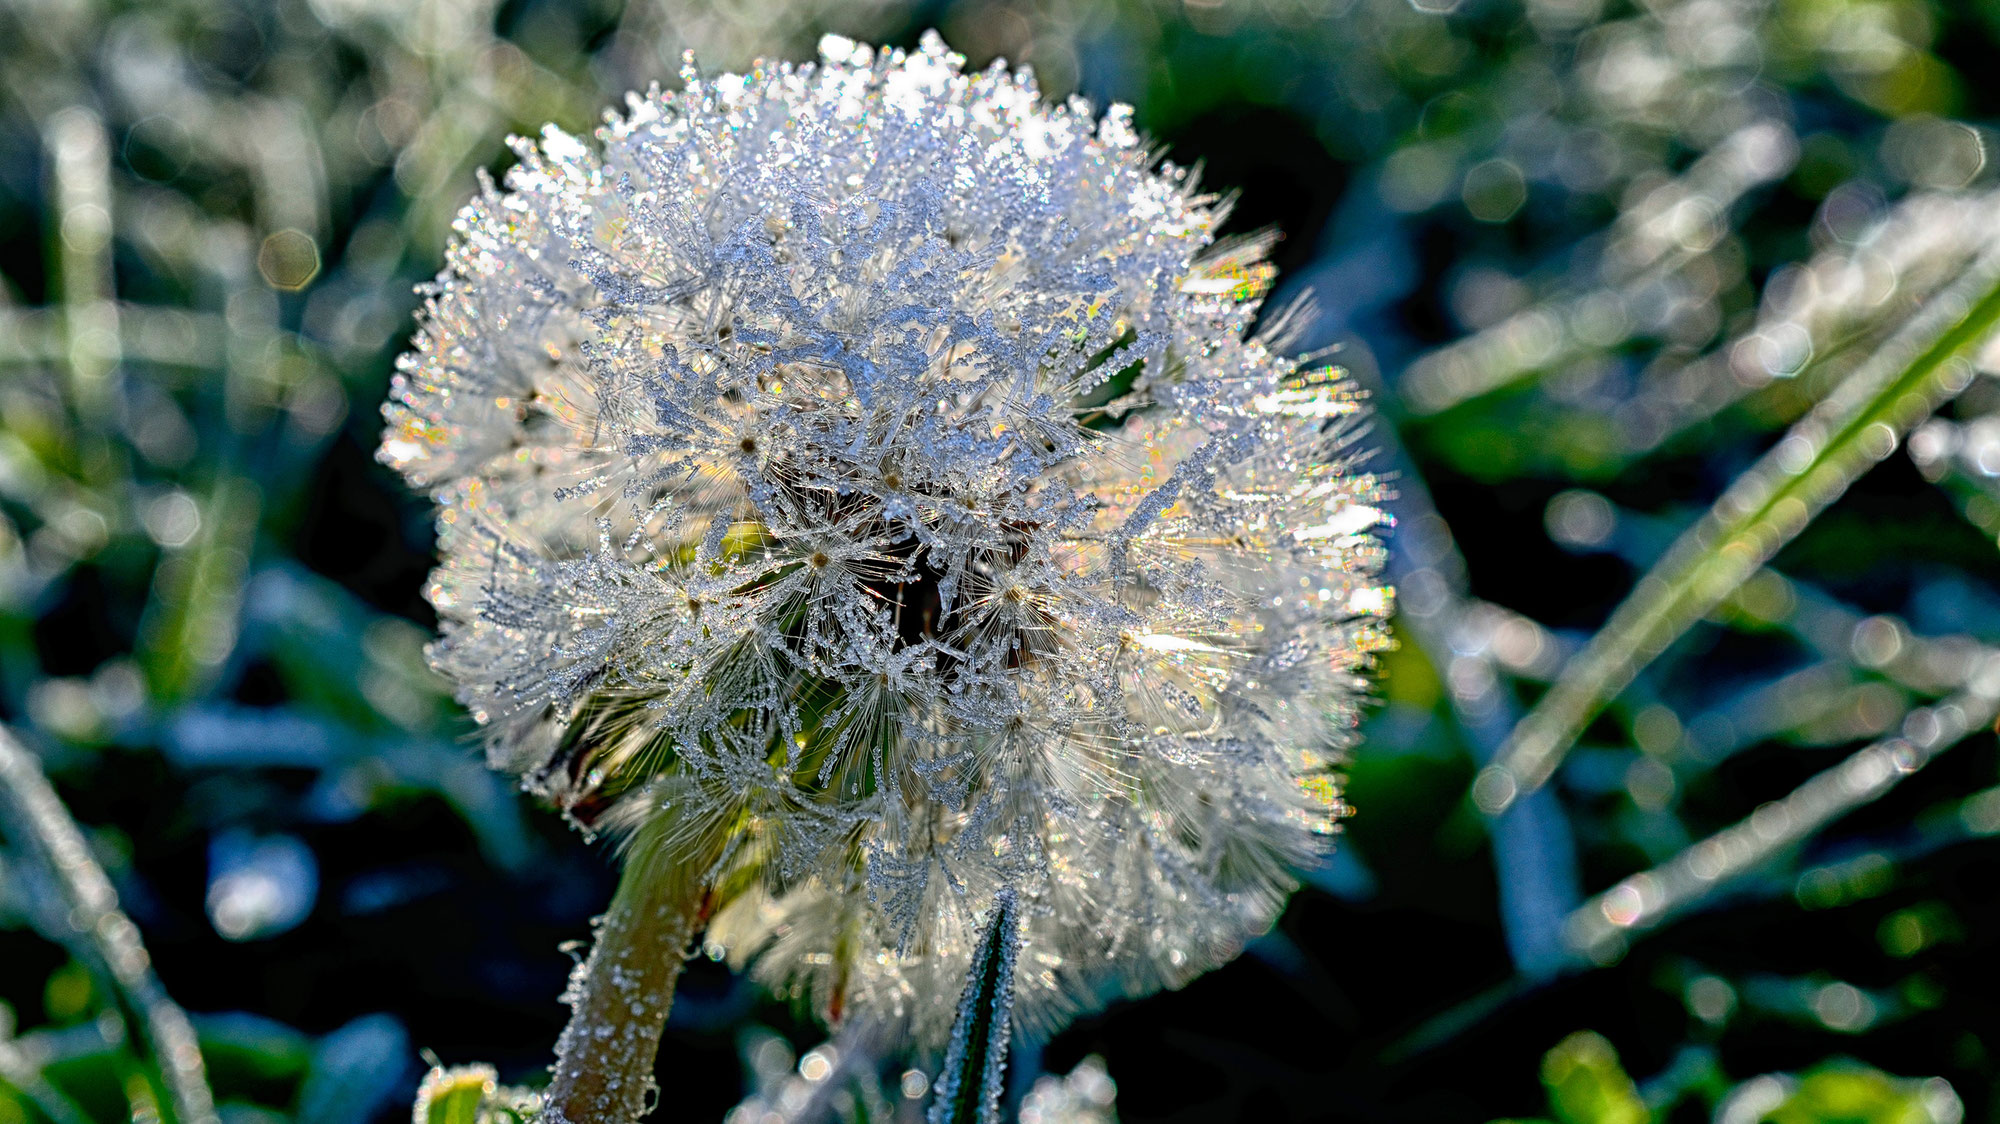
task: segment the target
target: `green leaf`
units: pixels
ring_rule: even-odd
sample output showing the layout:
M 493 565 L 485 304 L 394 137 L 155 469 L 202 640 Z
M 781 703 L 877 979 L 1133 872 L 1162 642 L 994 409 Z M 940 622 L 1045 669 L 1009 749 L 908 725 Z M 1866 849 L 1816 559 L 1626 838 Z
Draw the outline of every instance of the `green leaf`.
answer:
M 221 1096 L 241 1097 L 251 1093 L 270 1095 L 282 1088 L 287 1098 L 308 1071 L 312 1061 L 313 1043 L 309 1035 L 276 1021 L 244 1012 L 196 1016 L 194 1023 L 211 1082 Z
M 1949 1086 L 1940 1080 L 1923 1081 L 1895 1078 L 1874 1069 L 1847 1062 L 1827 1063 L 1804 1075 L 1781 1103 L 1755 1119 L 1773 1124 L 1939 1124 L 1960 1119 L 1964 1110 Z
M 395 1093 L 395 1070 L 411 1052 L 407 1034 L 397 1020 L 385 1014 L 362 1015 L 319 1039 L 315 1046 L 311 1066 L 299 1088 L 295 1117 L 299 1124 L 355 1124 L 369 1119 Z
M 44 986 L 44 1009 L 51 1021 L 58 1024 L 68 1024 L 78 1022 L 91 1016 L 98 1007 L 90 969 L 78 960 L 71 959 L 49 975 Z
M 1563 1124 L 1645 1124 L 1652 1119 L 1633 1082 L 1620 1065 L 1614 1048 L 1607 1040 L 1592 1031 L 1580 1031 L 1564 1039 L 1543 1058 L 1542 1079 L 1548 1091 L 1552 1115 Z
M 497 1088 L 497 1073 L 491 1066 L 471 1065 L 449 1068 L 434 1068 L 428 1072 L 419 1087 L 415 1105 L 415 1116 L 426 1124 L 479 1124 L 481 1108 L 487 1097 Z
M 997 894 L 982 937 L 973 957 L 929 1116 L 930 1124 L 997 1124 L 1000 1116 L 999 1104 L 1011 1031 L 1011 1012 L 1014 996 L 1013 977 L 1020 941 L 1017 897 L 1010 888 Z

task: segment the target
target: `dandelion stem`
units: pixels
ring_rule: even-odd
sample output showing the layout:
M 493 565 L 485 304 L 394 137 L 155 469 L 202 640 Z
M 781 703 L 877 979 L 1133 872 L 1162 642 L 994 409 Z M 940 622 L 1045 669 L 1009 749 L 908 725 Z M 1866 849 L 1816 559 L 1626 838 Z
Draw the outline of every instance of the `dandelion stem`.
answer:
M 647 846 L 630 855 L 610 908 L 600 920 L 592 952 L 573 976 L 567 994 L 573 1014 L 557 1043 L 554 1077 L 548 1093 L 548 1124 L 626 1124 L 649 1112 L 654 1068 L 662 1030 L 689 947 L 712 913 L 713 897 L 703 879 L 708 863 L 681 860 L 660 848 Z

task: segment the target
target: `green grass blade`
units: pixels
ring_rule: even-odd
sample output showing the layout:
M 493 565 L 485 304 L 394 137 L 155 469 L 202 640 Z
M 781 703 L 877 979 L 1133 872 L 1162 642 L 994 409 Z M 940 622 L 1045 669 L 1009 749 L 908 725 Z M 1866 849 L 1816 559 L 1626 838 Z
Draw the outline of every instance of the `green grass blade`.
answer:
M 44 775 L 39 760 L 0 725 L 0 825 L 16 848 L 34 855 L 51 876 L 60 893 L 60 907 L 49 910 L 64 926 L 56 934 L 78 957 L 102 972 L 135 1027 L 147 1062 L 155 1066 L 169 1095 L 172 1124 L 219 1124 L 196 1034 L 185 1012 L 170 999 L 154 973 L 137 928 L 121 910 L 111 880 L 93 856 L 84 835 Z
M 1839 818 L 1880 797 L 1955 744 L 1989 726 L 2000 713 L 2000 654 L 1989 652 L 1979 662 L 1967 686 L 1936 706 L 1915 710 L 1904 722 L 1903 733 L 1873 743 L 1838 764 L 1815 775 L 1783 798 L 1765 805 L 1747 818 L 1682 850 L 1667 862 L 1624 879 L 1576 910 L 1564 925 L 1564 939 L 1574 953 L 1604 963 L 1622 953 L 1627 937 L 1658 925 L 1689 908 L 1703 898 L 1795 846 Z
M 975 951 L 929 1117 L 930 1124 L 998 1124 L 1005 1066 L 1011 1032 L 1011 1012 L 1014 996 L 1013 975 L 1020 942 L 1017 898 L 1011 889 L 997 894 L 982 939 Z
M 1581 731 L 1652 659 L 1756 572 L 1871 465 L 1894 451 L 1910 428 L 1971 382 L 1974 356 L 2000 323 L 2000 253 L 1988 253 L 1923 308 L 1722 495 L 1709 512 L 1671 547 L 1511 734 L 1494 762 L 1479 773 L 1472 793 L 1482 809 L 1495 814 L 1547 781 Z

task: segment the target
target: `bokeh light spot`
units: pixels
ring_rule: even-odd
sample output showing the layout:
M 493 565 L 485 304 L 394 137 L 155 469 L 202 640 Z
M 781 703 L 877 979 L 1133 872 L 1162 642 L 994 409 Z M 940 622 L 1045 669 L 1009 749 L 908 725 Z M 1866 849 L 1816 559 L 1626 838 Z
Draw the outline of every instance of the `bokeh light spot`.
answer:
M 287 228 L 269 235 L 263 242 L 258 254 L 258 268 L 267 283 L 280 290 L 295 291 L 302 289 L 319 273 L 321 263 L 318 248 L 312 238 L 300 230 Z

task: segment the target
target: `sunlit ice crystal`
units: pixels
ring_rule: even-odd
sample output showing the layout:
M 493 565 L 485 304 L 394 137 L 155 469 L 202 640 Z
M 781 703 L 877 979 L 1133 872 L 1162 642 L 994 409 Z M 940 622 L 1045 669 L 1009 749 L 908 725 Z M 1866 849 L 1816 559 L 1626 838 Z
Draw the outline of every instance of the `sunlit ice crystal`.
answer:
M 1345 812 L 1332 767 L 1349 740 L 1391 599 L 1378 580 L 1383 489 L 1356 454 L 1360 400 L 1338 370 L 1285 356 L 1281 328 L 1252 330 L 1270 277 L 1265 239 L 1218 240 L 1223 207 L 1141 144 L 1125 107 L 1047 106 L 1028 75 L 1000 64 L 971 75 L 934 34 L 910 54 L 826 39 L 820 61 L 703 78 L 689 65 L 681 92 L 635 95 L 586 142 L 550 127 L 468 205 L 393 386 L 381 456 L 438 501 L 441 561 L 428 590 L 443 623 L 432 657 L 489 734 L 490 757 L 587 829 L 646 827 L 702 856 L 721 906 L 707 938 L 836 1019 L 862 1013 L 941 1041 L 985 912 L 1004 889 L 1017 894 L 1021 918 L 1020 1017 L 1034 1027 L 1107 993 L 1172 986 L 1231 956 L 1281 908 L 1295 868 L 1320 856 Z

